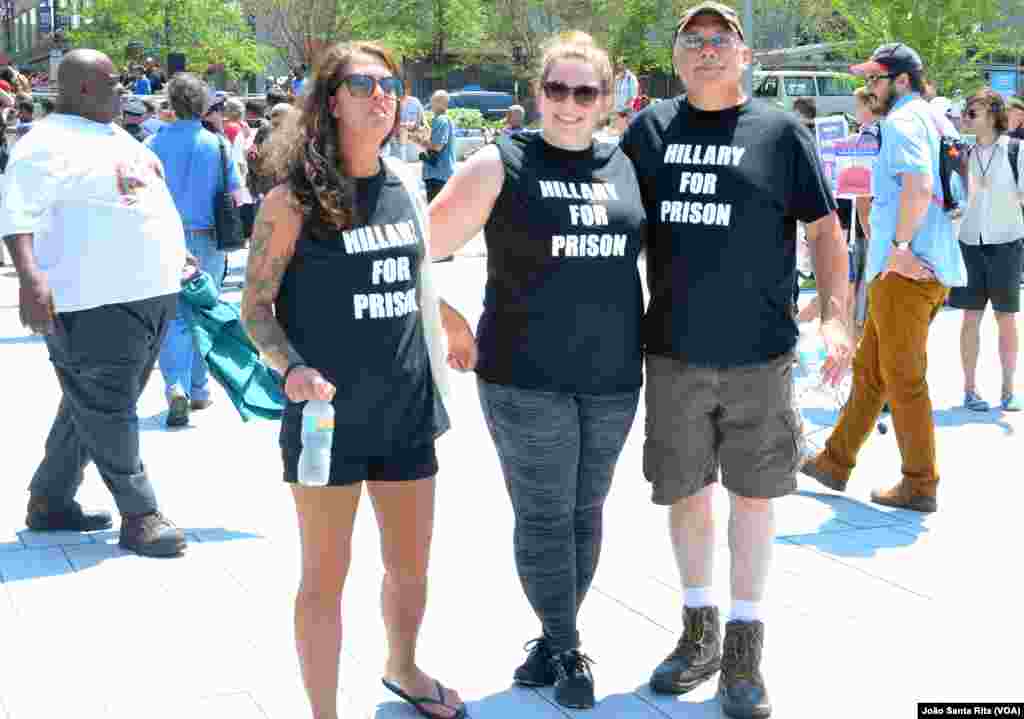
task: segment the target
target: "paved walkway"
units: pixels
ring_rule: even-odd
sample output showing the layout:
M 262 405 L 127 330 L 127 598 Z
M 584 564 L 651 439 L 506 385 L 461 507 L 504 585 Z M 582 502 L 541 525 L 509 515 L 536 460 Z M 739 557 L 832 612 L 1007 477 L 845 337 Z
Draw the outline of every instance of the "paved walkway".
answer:
M 4 405 L 0 458 L 0 719 L 90 719 L 167 718 L 286 719 L 308 717 L 291 639 L 291 603 L 297 582 L 298 550 L 293 507 L 280 475 L 275 423 L 242 424 L 223 396 L 184 430 L 166 431 L 159 377 L 150 383 L 140 403 L 143 451 L 165 511 L 193 540 L 185 559 L 146 560 L 117 550 L 115 533 L 48 535 L 24 531 L 25 487 L 38 461 L 60 394 L 41 341 L 26 334 L 17 321 L 17 284 L 9 267 L 0 269 L 0 351 Z M 800 493 L 778 501 L 778 538 L 769 593 L 765 669 L 778 717 L 914 717 L 916 701 L 1024 700 L 1018 648 L 1023 637 L 1016 606 L 1019 595 L 1022 417 L 969 413 L 959 405 L 958 313 L 943 312 L 933 330 L 930 371 L 943 479 L 939 513 L 930 517 L 878 508 L 866 501 L 870 488 L 898 479 L 898 452 L 893 432 L 870 437 L 847 496 L 830 493 L 803 478 Z M 476 718 L 552 719 L 577 714 L 555 706 L 550 692 L 512 688 L 510 673 L 523 656 L 521 645 L 539 632 L 514 573 L 511 546 L 512 517 L 470 376 L 458 376 L 450 409 L 455 428 L 439 442 L 441 471 L 429 608 L 419 652 L 422 666 L 462 692 Z M 680 628 L 680 595 L 662 510 L 651 505 L 641 470 L 642 410 L 622 457 L 608 505 L 604 557 L 580 621 L 585 651 L 594 658 L 599 705 L 588 717 L 719 717 L 713 682 L 680 699 L 654 697 L 645 687 L 651 669 L 673 646 Z M 364 505 L 355 531 L 355 554 L 344 605 L 346 631 L 342 675 L 345 717 L 414 717 L 379 687 L 385 647 L 377 600 L 381 568 L 373 513 Z M 439 267 L 446 295 L 475 321 L 480 309 L 484 261 L 462 258 Z M 981 370 L 986 397 L 998 390 L 994 324 L 986 322 Z M 113 508 L 109 496 L 91 467 L 80 497 L 87 505 Z M 727 607 L 729 556 L 722 542 L 715 591 Z M 809 407 L 815 437 L 822 442 L 834 414 Z M 727 502 L 719 497 L 720 534 L 725 535 Z

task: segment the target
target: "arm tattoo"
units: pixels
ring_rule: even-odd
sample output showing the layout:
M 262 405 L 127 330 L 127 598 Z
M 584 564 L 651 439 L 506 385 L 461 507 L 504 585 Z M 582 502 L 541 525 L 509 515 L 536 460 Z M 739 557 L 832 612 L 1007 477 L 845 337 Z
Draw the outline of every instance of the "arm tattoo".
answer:
M 275 223 L 261 212 L 253 232 L 246 274 L 246 287 L 242 302 L 242 315 L 245 328 L 253 342 L 259 349 L 265 362 L 280 373 L 284 372 L 289 365 L 303 360 L 290 344 L 274 313 L 273 305 L 294 252 L 294 248 L 276 249 L 270 245 Z

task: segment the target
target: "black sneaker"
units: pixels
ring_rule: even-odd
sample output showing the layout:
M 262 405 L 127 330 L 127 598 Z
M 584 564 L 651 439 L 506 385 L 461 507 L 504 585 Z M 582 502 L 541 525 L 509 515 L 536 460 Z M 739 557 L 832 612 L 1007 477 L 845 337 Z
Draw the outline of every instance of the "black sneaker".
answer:
M 674 650 L 653 672 L 649 685 L 655 693 L 676 695 L 686 693 L 708 679 L 721 667 L 721 637 L 719 625 L 719 615 L 717 607 L 706 607 L 694 608 L 684 607 L 684 631 Z
M 718 695 L 723 712 L 734 719 L 765 719 L 771 715 L 771 705 L 760 668 L 764 637 L 764 624 L 759 621 L 750 622 L 730 621 L 726 627 Z
M 525 662 L 514 671 L 514 680 L 516 684 L 528 687 L 541 687 L 554 685 L 556 679 L 555 672 L 551 664 L 552 656 L 544 637 L 540 637 L 527 643 L 524 647 L 529 653 Z
M 594 661 L 579 651 L 574 649 L 562 653 L 551 658 L 550 665 L 555 675 L 555 699 L 557 703 L 568 708 L 579 709 L 592 709 L 595 703 L 593 678 L 589 667 Z

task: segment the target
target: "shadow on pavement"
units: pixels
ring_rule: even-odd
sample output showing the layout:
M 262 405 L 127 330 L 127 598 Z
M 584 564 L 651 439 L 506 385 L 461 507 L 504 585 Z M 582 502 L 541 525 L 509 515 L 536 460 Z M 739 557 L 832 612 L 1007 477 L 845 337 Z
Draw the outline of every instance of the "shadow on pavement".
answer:
M 523 701 L 523 689 L 511 688 L 480 699 L 466 702 L 467 716 L 485 716 L 489 717 L 513 719 L 523 716 L 525 707 Z M 412 705 L 397 698 L 379 702 L 372 714 L 373 719 L 407 719 L 417 715 Z M 528 709 L 526 714 L 533 714 Z
M 941 427 L 957 427 L 971 425 L 983 425 L 987 424 L 997 426 L 1007 435 L 1014 435 L 1014 428 L 1002 419 L 1002 410 L 997 408 L 984 412 L 976 412 L 963 407 L 954 407 L 933 412 L 935 425 Z
M 186 431 L 196 429 L 196 426 L 192 424 L 185 425 L 181 427 L 168 428 L 166 425 L 166 419 L 168 414 L 168 410 L 164 410 L 159 413 L 144 417 L 139 416 L 139 431 L 162 431 L 173 432 Z
M 915 544 L 921 535 L 929 531 L 923 520 L 927 515 L 907 510 L 897 510 L 885 511 L 849 497 L 801 490 L 794 494 L 813 499 L 829 506 L 835 514 L 812 535 L 780 537 L 777 541 L 814 547 L 823 552 L 839 557 L 874 557 L 879 550 L 906 547 Z M 843 531 L 836 531 L 835 524 L 847 525 Z
M 118 545 L 119 532 L 115 529 L 83 534 L 64 532 L 34 532 L 30 530 L 22 530 L 17 534 L 25 546 L 22 550 L 5 551 L 0 554 L 0 582 L 8 584 L 47 577 L 55 577 L 70 574 L 97 566 L 105 561 L 125 557 L 137 557 L 134 553 L 126 551 Z M 214 543 L 248 539 L 266 539 L 262 535 L 253 533 L 222 528 L 183 528 L 190 544 Z M 187 550 L 182 559 L 189 557 Z M 147 559 L 147 561 L 162 561 L 157 559 Z
M 717 698 L 710 698 L 699 701 L 690 700 L 684 695 L 675 696 L 655 694 L 647 685 L 642 685 L 636 689 L 632 695 L 616 695 L 621 698 L 631 696 L 638 699 L 645 704 L 656 709 L 660 713 L 672 718 L 685 719 L 719 719 L 724 716 Z M 622 713 L 615 712 L 608 716 L 651 716 L 647 714 L 626 711 Z M 716 687 L 718 679 L 716 675 L 710 680 Z M 610 696 L 601 702 L 612 700 L 615 696 Z
M 834 427 L 838 421 L 839 409 L 830 409 L 801 407 L 800 412 L 802 416 L 806 421 L 819 428 Z
M 40 335 L 25 335 L 27 336 L 11 337 L 0 337 L 0 345 L 21 344 L 44 344 L 44 338 Z

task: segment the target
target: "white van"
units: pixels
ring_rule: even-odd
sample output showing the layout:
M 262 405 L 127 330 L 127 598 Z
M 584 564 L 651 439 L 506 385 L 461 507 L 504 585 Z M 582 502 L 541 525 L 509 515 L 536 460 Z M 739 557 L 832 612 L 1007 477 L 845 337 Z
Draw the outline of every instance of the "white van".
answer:
M 858 81 L 852 75 L 830 72 L 785 70 L 787 71 L 760 71 L 754 73 L 753 92 L 754 97 L 774 102 L 787 111 L 791 111 L 793 100 L 798 97 L 810 97 L 816 101 L 818 116 L 841 114 L 853 115 L 855 110 L 855 99 L 853 93 Z

